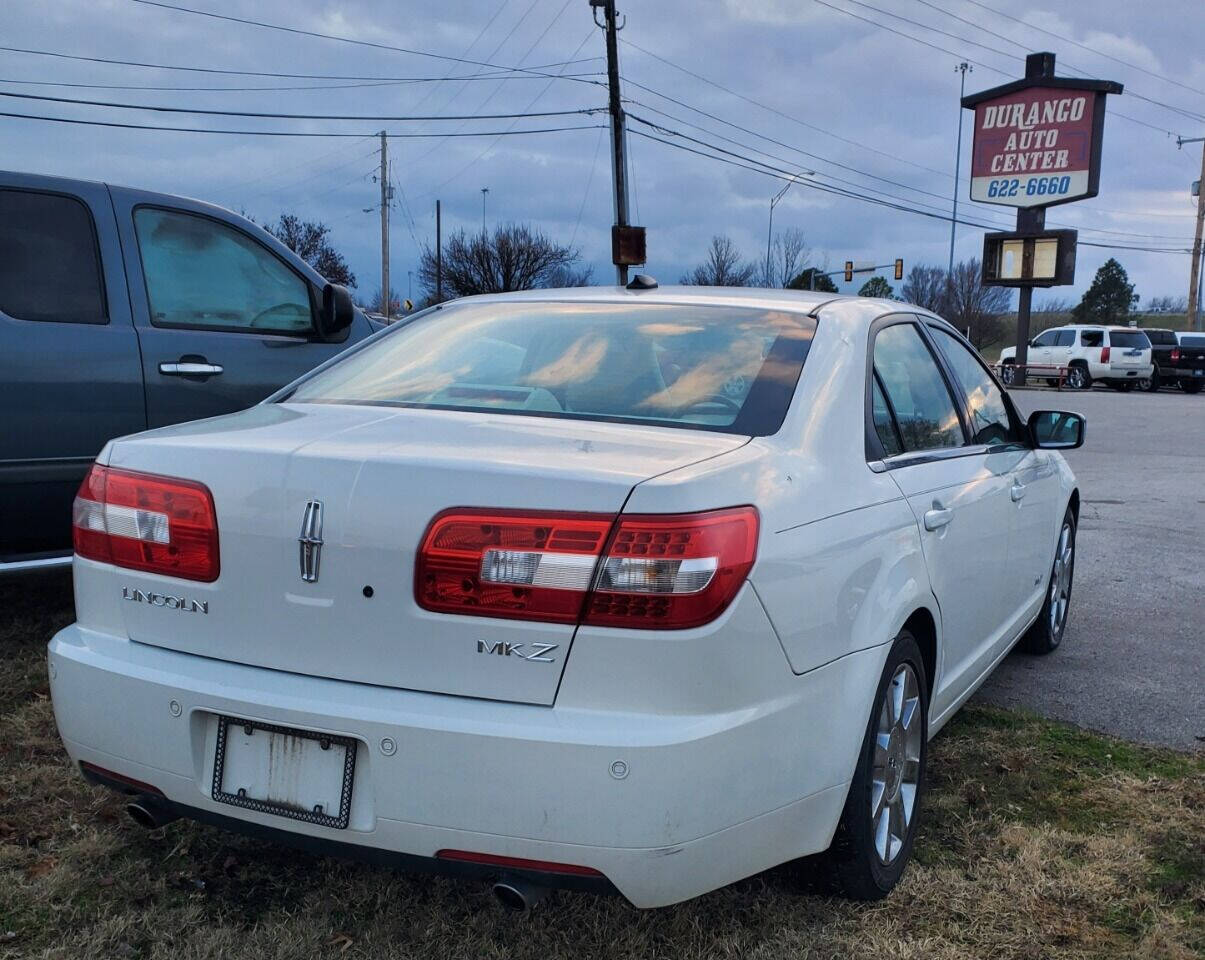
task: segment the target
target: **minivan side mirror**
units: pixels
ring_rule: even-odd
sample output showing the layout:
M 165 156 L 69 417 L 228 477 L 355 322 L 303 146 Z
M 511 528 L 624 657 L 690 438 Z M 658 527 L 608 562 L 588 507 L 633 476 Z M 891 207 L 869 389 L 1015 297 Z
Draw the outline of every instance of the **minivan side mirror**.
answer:
M 1027 426 L 1034 447 L 1042 449 L 1074 449 L 1082 446 L 1084 438 L 1086 422 L 1081 414 L 1063 411 L 1038 410 L 1030 415 Z
M 316 321 L 316 332 L 322 341 L 333 342 L 343 339 L 343 334 L 353 323 L 355 310 L 351 295 L 347 288 L 338 284 L 326 283 L 322 291 L 322 303 Z

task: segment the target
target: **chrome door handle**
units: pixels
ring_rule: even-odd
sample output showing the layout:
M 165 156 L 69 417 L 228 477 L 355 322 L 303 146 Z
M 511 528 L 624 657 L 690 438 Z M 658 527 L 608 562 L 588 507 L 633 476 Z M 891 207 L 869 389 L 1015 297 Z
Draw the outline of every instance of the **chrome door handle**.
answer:
M 1011 488 L 1010 494 L 1013 502 L 1018 502 L 1025 496 L 1027 488 L 1026 485 L 1019 483 L 1015 483 Z
M 953 510 L 936 507 L 925 512 L 924 517 L 924 525 L 927 531 L 935 531 L 949 524 L 953 518 Z
M 204 362 L 180 361 L 176 362 L 161 362 L 158 369 L 161 375 L 178 376 L 208 376 L 221 374 L 224 369 L 221 365 Z

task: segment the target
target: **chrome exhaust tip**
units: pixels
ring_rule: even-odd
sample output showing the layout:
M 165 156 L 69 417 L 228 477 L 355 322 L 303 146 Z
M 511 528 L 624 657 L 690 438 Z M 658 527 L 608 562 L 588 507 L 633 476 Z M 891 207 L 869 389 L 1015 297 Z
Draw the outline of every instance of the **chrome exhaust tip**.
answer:
M 509 911 L 517 913 L 527 913 L 549 894 L 548 888 L 529 883 L 519 879 L 503 879 L 494 883 L 491 890 L 501 906 Z
M 133 821 L 148 830 L 158 829 L 180 818 L 177 815 L 158 803 L 145 797 L 130 801 L 126 807 L 126 811 Z

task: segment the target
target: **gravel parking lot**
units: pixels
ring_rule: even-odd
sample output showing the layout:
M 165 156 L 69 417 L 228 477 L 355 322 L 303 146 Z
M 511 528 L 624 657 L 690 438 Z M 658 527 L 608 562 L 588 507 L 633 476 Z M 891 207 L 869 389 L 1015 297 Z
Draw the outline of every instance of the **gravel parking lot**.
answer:
M 1099 389 L 1087 392 L 1016 390 L 1013 397 L 1024 412 L 1047 408 L 1076 410 L 1087 417 L 1086 446 L 1067 455 L 1080 484 L 1082 506 L 1071 618 L 1062 646 L 1053 656 L 1038 658 L 1014 652 L 976 695 L 980 701 L 1027 708 L 1047 716 L 1129 739 L 1187 749 L 1205 750 L 1205 652 L 1202 626 L 1205 606 L 1205 396 L 1189 396 L 1172 389 L 1150 394 Z

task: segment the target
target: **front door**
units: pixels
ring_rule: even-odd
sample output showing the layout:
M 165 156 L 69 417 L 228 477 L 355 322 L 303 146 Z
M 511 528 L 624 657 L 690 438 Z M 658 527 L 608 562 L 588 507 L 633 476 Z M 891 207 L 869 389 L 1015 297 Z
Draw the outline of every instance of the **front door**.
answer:
M 149 427 L 218 415 L 249 407 L 340 351 L 344 344 L 320 342 L 313 334 L 318 292 L 315 285 L 250 233 L 209 213 L 122 198 L 115 201 L 124 236 L 138 253 L 127 260 L 145 378 Z

